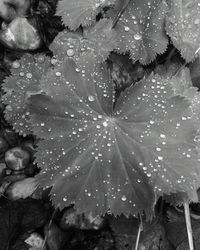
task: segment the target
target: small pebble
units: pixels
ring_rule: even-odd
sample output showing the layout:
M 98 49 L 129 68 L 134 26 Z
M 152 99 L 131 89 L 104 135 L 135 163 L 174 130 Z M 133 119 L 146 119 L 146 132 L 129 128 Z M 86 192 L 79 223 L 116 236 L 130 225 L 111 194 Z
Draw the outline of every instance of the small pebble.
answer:
M 31 21 L 24 17 L 16 17 L 8 26 L 5 30 L 0 31 L 0 39 L 3 44 L 7 47 L 11 49 L 30 50 L 35 50 L 39 48 L 41 44 L 41 39 L 39 34 L 37 30 L 30 22 Z
M 24 199 L 30 197 L 36 189 L 37 187 L 37 181 L 36 183 L 35 178 L 26 178 L 26 179 L 12 183 L 7 189 L 6 191 L 6 195 L 9 199 L 13 200 Z
M 22 147 L 15 147 L 9 150 L 5 153 L 5 162 L 8 168 L 12 169 L 13 170 L 21 170 L 27 167 L 30 162 L 30 157 L 31 157 L 30 153 L 26 150 L 21 148 Z
M 33 233 L 25 240 L 25 244 L 26 243 L 30 246 L 32 247 L 28 249 L 31 250 L 29 249 L 34 250 L 41 250 L 44 244 L 44 240 L 40 234 L 33 232 L 35 233 Z M 42 249 L 44 250 L 47 248 L 45 247 Z

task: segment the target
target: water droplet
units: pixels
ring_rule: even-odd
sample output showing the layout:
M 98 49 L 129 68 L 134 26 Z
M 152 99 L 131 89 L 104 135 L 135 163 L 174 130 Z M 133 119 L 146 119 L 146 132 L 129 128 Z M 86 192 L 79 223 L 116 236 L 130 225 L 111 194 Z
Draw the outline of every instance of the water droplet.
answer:
M 124 194 L 121 198 L 122 201 L 126 201 L 127 199 L 125 195 Z
M 139 40 L 143 37 L 139 34 L 135 34 L 134 37 L 135 40 Z
M 31 73 L 27 73 L 26 76 L 29 80 L 30 79 L 32 78 L 32 74 Z
M 12 64 L 12 68 L 15 68 L 16 69 L 20 67 L 20 63 L 18 61 L 14 61 Z
M 68 49 L 67 52 L 67 56 L 72 57 L 73 57 L 75 53 L 73 49 Z
M 167 137 L 163 134 L 160 134 L 160 138 L 165 138 Z
M 52 58 L 51 60 L 51 64 L 54 65 L 56 65 L 57 61 L 57 59 L 56 58 Z
M 94 96 L 90 95 L 89 94 L 88 99 L 91 103 L 92 102 L 96 100 L 95 99 Z
M 91 193 L 86 194 L 90 197 L 91 195 Z
M 128 26 L 125 26 L 124 29 L 127 33 L 130 29 Z
M 43 63 L 45 60 L 45 59 L 44 55 L 39 55 L 37 59 L 39 63 Z
M 107 127 L 108 126 L 108 122 L 106 121 L 104 121 L 103 124 L 104 127 Z

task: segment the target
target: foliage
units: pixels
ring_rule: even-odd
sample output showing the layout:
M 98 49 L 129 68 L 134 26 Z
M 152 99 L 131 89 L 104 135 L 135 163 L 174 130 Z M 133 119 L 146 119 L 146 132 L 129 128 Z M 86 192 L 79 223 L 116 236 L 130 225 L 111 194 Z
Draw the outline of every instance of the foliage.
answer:
M 6 107 L 5 116 L 8 121 L 12 124 L 15 130 L 21 134 L 26 135 L 31 133 L 31 126 L 28 122 L 29 112 L 26 103 L 28 98 L 31 94 L 36 93 L 40 90 L 38 87 L 41 76 L 49 69 L 50 65 L 50 59 L 42 55 L 34 56 L 27 54 L 22 57 L 20 61 L 15 61 L 12 66 L 11 75 L 5 80 L 3 85 L 3 89 L 6 93 L 2 98 L 3 102 L 7 105 Z
M 164 25 L 165 15 L 167 11 L 167 5 L 165 1 L 155 0 L 148 1 L 144 0 L 136 0 L 131 2 L 122 15 L 119 21 L 116 26 L 116 30 L 118 34 L 119 46 L 118 50 L 120 53 L 124 53 L 128 50 L 133 61 L 141 60 L 139 61 L 144 64 L 149 63 L 155 59 L 157 54 L 161 54 L 166 50 L 168 43 L 168 39 L 163 29 Z M 111 17 L 114 15 L 111 11 Z
M 169 53 L 166 65 L 171 60 L 168 48 L 169 39 L 180 52 L 185 62 L 192 61 L 198 54 L 199 24 L 196 19 L 199 12 L 199 5 L 197 1 L 183 2 L 179 7 L 179 1 L 154 0 L 148 1 L 130 0 L 127 6 L 119 4 L 119 1 L 99 0 L 63 0 L 58 3 L 57 14 L 62 16 L 66 29 L 58 35 L 50 46 L 54 56 L 51 60 L 43 55 L 43 62 L 38 61 L 31 55 L 24 55 L 12 70 L 12 76 L 8 77 L 3 84 L 4 93 L 3 100 L 7 107 L 5 113 L 6 118 L 20 134 L 34 133 L 39 139 L 36 161 L 41 169 L 38 180 L 44 188 L 52 186 L 51 195 L 54 204 L 62 208 L 73 203 L 79 212 L 98 214 L 112 213 L 116 215 L 136 215 L 145 211 L 147 218 L 153 216 L 155 203 L 160 196 L 174 194 L 175 201 L 198 201 L 196 190 L 200 185 L 199 142 L 199 92 L 192 85 L 189 71 L 181 59 L 171 67 L 164 66 L 152 73 L 147 73 L 143 79 L 128 88 L 116 99 L 110 72 L 107 66 L 107 60 L 111 52 L 130 55 L 133 66 L 138 60 L 142 66 L 149 64 L 150 71 L 157 62 L 159 54 Z M 182 15 L 189 17 L 185 22 Z M 183 70 L 179 70 L 180 63 Z M 186 15 L 188 10 L 191 16 Z
M 182 1 L 176 0 L 170 0 L 169 9 L 166 20 L 166 28 L 167 32 L 175 46 L 179 49 L 184 59 L 188 62 L 193 60 L 196 53 L 198 54 L 199 47 L 200 41 L 200 2 L 197 0 L 188 1 L 186 0 Z
M 54 40 L 50 47 L 53 52 L 55 56 L 61 60 L 66 56 L 73 58 L 77 64 L 80 68 L 84 68 L 84 64 L 90 59 L 90 64 L 93 65 L 103 62 L 107 59 L 111 51 L 117 48 L 117 35 L 116 31 L 112 27 L 112 21 L 108 19 L 101 19 L 97 24 L 92 27 L 85 29 L 83 34 L 78 33 L 76 34 L 69 32 L 65 30 L 58 35 Z
M 117 0 L 83 0 L 85 1 L 79 0 L 72 1 L 68 0 L 63 0 L 58 3 L 57 11 L 57 15 L 61 15 L 63 21 L 66 26 L 69 26 L 70 29 L 75 30 L 81 25 L 86 26 L 87 26 L 92 23 L 95 19 L 97 14 L 102 11 L 104 7 L 113 5 L 116 1 Z

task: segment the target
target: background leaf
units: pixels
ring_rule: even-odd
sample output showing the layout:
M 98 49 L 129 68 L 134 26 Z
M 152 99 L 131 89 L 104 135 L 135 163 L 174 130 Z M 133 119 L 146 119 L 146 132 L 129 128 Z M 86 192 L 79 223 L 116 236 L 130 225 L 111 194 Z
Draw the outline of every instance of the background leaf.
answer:
M 164 25 L 165 17 L 167 10 L 167 5 L 165 1 L 155 0 L 148 1 L 142 0 L 132 0 L 126 9 L 121 16 L 116 26 L 116 30 L 118 34 L 119 46 L 118 51 L 121 53 L 130 52 L 130 56 L 133 61 L 134 62 L 138 60 L 143 64 L 147 64 L 154 60 L 157 54 L 161 54 L 165 52 L 168 44 L 168 39 L 165 33 L 164 29 Z M 111 11 L 109 16 L 113 17 L 113 11 Z
M 88 26 L 89 25 L 94 21 L 96 16 L 103 8 L 103 7 L 110 6 L 114 5 L 114 4 L 116 0 L 102 0 L 104 1 L 98 0 L 73 0 L 75 1 L 67 0 L 63 0 L 58 2 L 57 12 L 56 14 L 62 16 L 62 20 L 64 24 L 70 28 L 72 30 L 76 30 L 80 25 L 84 26 Z
M 167 32 L 171 39 L 175 47 L 180 51 L 183 58 L 188 62 L 192 61 L 195 57 L 195 53 L 196 53 L 200 46 L 200 2 L 197 0 L 188 1 L 186 0 L 181 1 L 177 0 L 169 0 L 170 6 L 167 16 L 166 21 L 166 28 Z

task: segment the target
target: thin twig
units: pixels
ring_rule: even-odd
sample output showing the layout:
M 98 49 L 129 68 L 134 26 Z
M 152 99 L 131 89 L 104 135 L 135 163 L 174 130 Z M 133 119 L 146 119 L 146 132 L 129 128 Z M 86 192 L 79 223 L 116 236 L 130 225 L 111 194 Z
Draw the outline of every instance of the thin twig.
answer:
M 137 236 L 135 246 L 136 247 L 132 250 L 138 250 L 139 241 L 140 239 L 141 233 L 143 230 L 143 226 L 142 217 L 143 216 L 139 215 L 140 220 L 140 224 L 139 224 Z
M 188 237 L 189 247 L 190 250 L 194 250 L 193 237 L 192 229 L 191 225 L 190 212 L 189 208 L 189 204 L 186 200 L 184 203 L 185 217 L 187 232 Z

